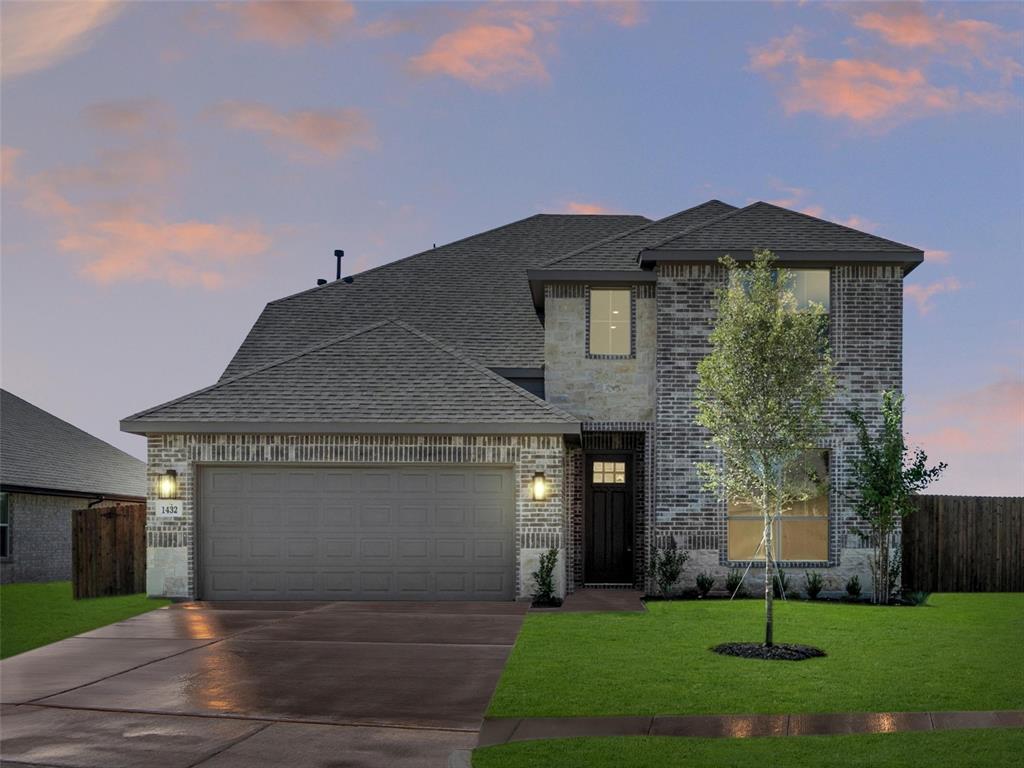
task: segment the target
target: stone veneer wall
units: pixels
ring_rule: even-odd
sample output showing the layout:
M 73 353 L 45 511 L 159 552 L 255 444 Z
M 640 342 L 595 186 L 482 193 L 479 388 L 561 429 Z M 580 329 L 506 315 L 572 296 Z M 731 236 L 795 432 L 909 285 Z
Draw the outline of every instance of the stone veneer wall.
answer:
M 590 358 L 587 354 L 587 293 L 590 286 L 581 283 L 545 285 L 545 396 L 548 401 L 582 419 L 593 421 L 632 421 L 649 422 L 653 420 L 655 391 L 656 307 L 653 286 L 649 284 L 634 285 L 633 314 L 634 355 L 630 357 Z
M 563 481 L 565 457 L 564 442 L 562 436 L 476 435 L 276 435 L 246 434 L 156 434 L 148 436 L 147 590 L 150 595 L 196 598 L 196 534 L 195 475 L 197 466 L 220 464 L 288 464 L 311 465 L 433 464 L 462 463 L 508 465 L 514 467 L 516 479 L 516 580 L 519 596 L 527 596 L 532 589 L 528 576 L 536 567 L 538 555 L 549 547 L 562 548 L 568 500 Z M 176 469 L 184 512 L 182 518 L 158 519 L 155 514 L 157 476 L 167 469 Z M 545 472 L 551 490 L 546 501 L 536 502 L 530 498 L 529 486 L 536 471 Z M 559 573 L 559 583 L 564 586 L 564 573 Z
M 0 559 L 0 583 L 63 581 L 72 579 L 72 544 L 71 519 L 73 511 L 87 508 L 96 497 L 85 496 L 79 497 L 10 492 L 8 498 L 10 557 Z M 110 506 L 119 502 L 104 501 L 93 506 Z
M 661 264 L 658 268 L 656 465 L 655 472 L 657 537 L 674 536 L 680 546 L 692 552 L 684 577 L 689 583 L 701 569 L 714 573 L 721 587 L 728 569 L 725 504 L 702 490 L 695 463 L 715 459 L 715 453 L 707 448 L 707 432 L 696 425 L 693 395 L 698 379 L 696 365 L 710 350 L 708 335 L 713 325 L 715 290 L 725 284 L 725 270 L 718 265 Z M 843 495 L 850 485 L 848 469 L 852 451 L 856 450 L 855 435 L 845 415 L 850 408 L 861 409 L 871 427 L 879 426 L 878 410 L 883 389 L 902 389 L 902 271 L 898 266 L 834 266 L 831 271 L 830 336 L 839 388 L 826 413 L 832 430 L 821 446 L 831 451 L 830 526 L 829 560 L 828 565 L 793 563 L 791 567 L 821 569 L 829 580 L 830 590 L 841 590 L 848 576 L 857 574 L 866 590 L 870 584 L 866 549 L 850 528 L 851 510 Z

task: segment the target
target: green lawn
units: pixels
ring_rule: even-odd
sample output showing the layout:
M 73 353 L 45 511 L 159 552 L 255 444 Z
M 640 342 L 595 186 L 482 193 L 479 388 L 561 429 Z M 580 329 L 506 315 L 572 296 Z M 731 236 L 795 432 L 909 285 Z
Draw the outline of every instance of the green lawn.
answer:
M 759 641 L 763 625 L 763 604 L 758 600 L 653 602 L 646 613 L 539 613 L 529 614 L 487 713 L 497 717 L 683 714 L 780 713 L 851 711 L 908 711 L 1024 708 L 1024 667 L 1019 660 L 1024 641 L 1024 594 L 935 594 L 925 607 L 886 607 L 793 601 L 776 604 L 776 641 L 812 644 L 824 649 L 829 657 L 799 662 L 770 662 L 719 656 L 707 648 L 725 641 Z
M 73 600 L 71 582 L 9 584 L 0 586 L 0 658 L 4 658 L 167 605 L 170 600 L 150 599 L 143 595 L 135 595 Z
M 1018 766 L 1024 749 L 1024 729 L 981 730 L 865 735 L 815 736 L 741 739 L 705 739 L 658 737 L 583 738 L 579 739 L 521 742 L 476 750 L 473 754 L 473 768 L 533 768 L 537 766 L 558 766 L 562 768 L 674 768 L 764 768 L 769 765 L 790 768 L 878 768 L 882 766 L 926 766 L 930 768 L 960 768 L 966 766 L 984 766 L 991 768 Z

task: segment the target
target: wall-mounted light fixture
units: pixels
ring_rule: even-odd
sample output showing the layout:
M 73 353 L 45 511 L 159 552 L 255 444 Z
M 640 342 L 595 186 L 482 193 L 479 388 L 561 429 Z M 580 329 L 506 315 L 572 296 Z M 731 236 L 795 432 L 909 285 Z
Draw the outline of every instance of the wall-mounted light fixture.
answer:
M 178 483 L 177 472 L 173 469 L 167 469 L 164 473 L 158 476 L 158 497 L 162 499 L 174 499 L 178 497 Z
M 532 497 L 534 501 L 543 501 L 547 499 L 548 491 L 546 476 L 543 472 L 535 472 L 531 485 L 532 491 Z

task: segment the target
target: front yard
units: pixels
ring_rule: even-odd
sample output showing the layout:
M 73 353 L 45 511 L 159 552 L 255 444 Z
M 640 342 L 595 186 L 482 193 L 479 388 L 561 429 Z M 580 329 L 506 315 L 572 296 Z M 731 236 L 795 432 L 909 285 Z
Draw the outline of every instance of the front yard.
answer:
M 1020 656 L 1024 635 L 1024 594 L 935 594 L 925 607 L 881 607 L 797 601 L 776 602 L 776 641 L 812 644 L 826 650 L 828 657 L 800 662 L 768 662 L 715 655 L 707 648 L 726 641 L 759 641 L 764 626 L 762 601 L 650 602 L 646 613 L 530 613 L 491 703 L 489 717 L 686 714 L 720 714 L 1017 709 L 1024 708 L 1024 668 Z
M 73 600 L 71 582 L 9 584 L 0 586 L 0 658 L 4 658 L 170 604 L 170 600 L 150 599 L 143 595 L 135 595 Z

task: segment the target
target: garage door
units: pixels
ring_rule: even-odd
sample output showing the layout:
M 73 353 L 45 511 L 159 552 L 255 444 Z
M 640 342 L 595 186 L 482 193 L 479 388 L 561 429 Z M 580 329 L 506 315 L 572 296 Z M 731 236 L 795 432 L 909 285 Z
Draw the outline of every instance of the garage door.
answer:
M 473 466 L 389 467 L 325 468 L 218 467 L 201 469 L 199 578 L 201 598 L 209 600 L 242 599 L 493 600 L 513 598 L 513 553 L 514 489 L 511 469 Z

